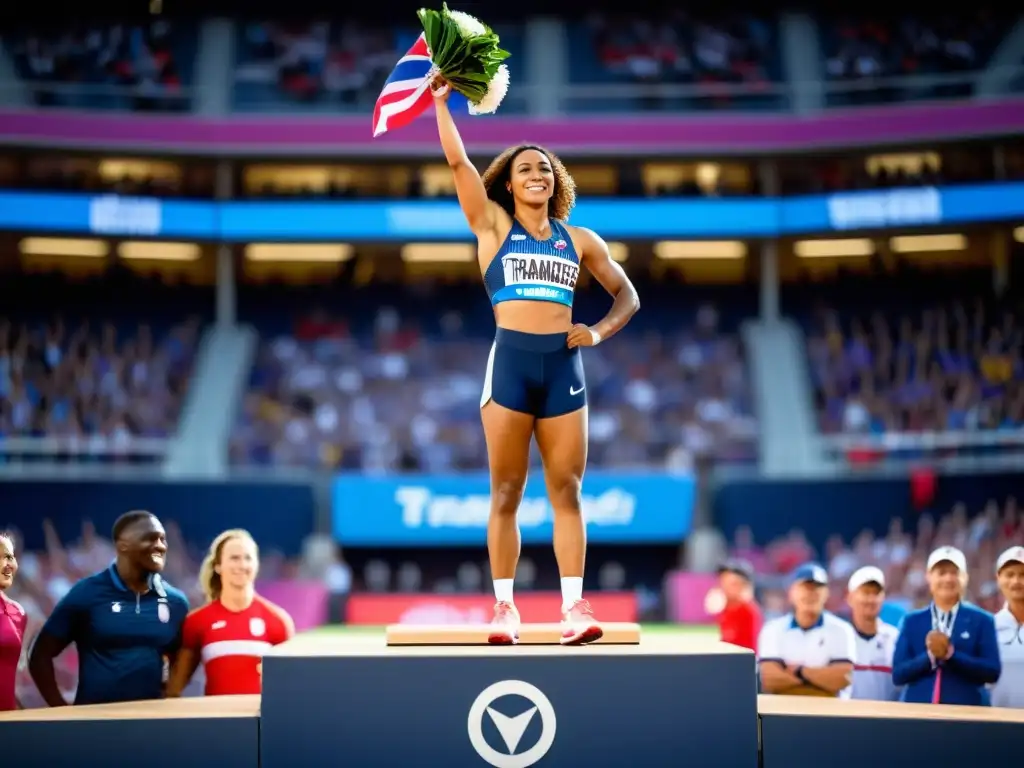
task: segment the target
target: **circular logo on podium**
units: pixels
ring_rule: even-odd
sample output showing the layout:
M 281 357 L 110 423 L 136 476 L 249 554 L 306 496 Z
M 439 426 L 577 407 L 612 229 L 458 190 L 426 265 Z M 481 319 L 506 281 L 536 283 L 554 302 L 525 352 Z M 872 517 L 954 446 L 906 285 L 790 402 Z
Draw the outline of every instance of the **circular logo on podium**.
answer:
M 495 768 L 528 768 L 543 758 L 553 745 L 556 731 L 556 718 L 554 709 L 548 698 L 537 687 L 520 680 L 505 680 L 491 685 L 479 694 L 471 706 L 468 718 L 468 734 L 473 748 L 482 759 Z M 501 711 L 492 706 L 497 699 L 513 696 L 525 699 L 532 706 L 517 714 L 509 714 Z M 517 753 L 520 742 L 527 728 L 538 713 L 540 717 L 541 733 L 536 744 L 522 752 Z M 491 746 L 484 736 L 483 727 L 485 716 L 493 722 L 507 750 L 504 754 Z

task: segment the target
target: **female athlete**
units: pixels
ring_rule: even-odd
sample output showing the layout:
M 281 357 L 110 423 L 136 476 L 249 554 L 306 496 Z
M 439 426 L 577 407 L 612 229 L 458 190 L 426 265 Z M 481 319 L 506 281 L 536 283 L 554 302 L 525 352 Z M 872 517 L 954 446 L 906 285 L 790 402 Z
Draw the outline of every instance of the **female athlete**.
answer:
M 201 662 L 205 666 L 205 695 L 256 694 L 262 691 L 262 656 L 270 648 L 291 638 L 295 631 L 291 617 L 284 610 L 256 594 L 254 585 L 259 565 L 258 546 L 247 531 L 236 529 L 223 532 L 213 541 L 200 569 L 200 582 L 209 602 L 187 615 L 182 630 L 182 645 L 171 671 L 167 696 L 180 697 Z
M 593 346 L 617 333 L 640 308 L 637 292 L 619 265 L 612 260 L 606 243 L 591 230 L 565 224 L 575 200 L 575 183 L 557 157 L 541 147 L 526 145 L 510 148 L 496 158 L 482 177 L 470 161 L 446 102 L 451 88 L 440 78 L 432 83 L 441 146 L 452 170 L 459 203 L 478 244 L 478 261 L 495 314 L 496 334 L 487 364 L 481 408 L 491 476 L 491 505 L 487 540 L 496 600 L 490 643 L 511 645 L 518 641 L 519 616 L 513 601 L 513 582 L 521 547 L 516 516 L 527 478 L 531 440 L 535 436 L 541 454 L 548 497 L 554 511 L 554 550 L 562 581 L 562 644 L 582 644 L 597 640 L 604 634 L 582 592 L 586 544 L 585 524 L 581 512 L 581 486 L 588 450 L 587 395 L 580 347 Z M 584 265 L 615 301 L 606 317 L 593 326 L 572 323 L 572 307 L 580 266 Z

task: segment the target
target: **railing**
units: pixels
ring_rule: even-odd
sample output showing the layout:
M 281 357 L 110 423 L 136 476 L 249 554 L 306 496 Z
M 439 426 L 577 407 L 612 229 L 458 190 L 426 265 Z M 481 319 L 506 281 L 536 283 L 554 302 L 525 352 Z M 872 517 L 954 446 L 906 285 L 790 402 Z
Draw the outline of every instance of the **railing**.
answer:
M 140 461 L 151 463 L 162 460 L 168 451 L 170 440 L 165 438 L 131 437 L 124 440 L 99 436 L 78 437 L 52 437 L 0 437 L 0 464 L 9 463 L 59 461 L 86 461 L 103 462 Z
M 858 450 L 886 452 L 909 451 L 929 452 L 946 450 L 1000 448 L 1024 448 L 1024 428 L 1011 430 L 937 431 L 910 433 L 863 434 L 852 433 L 822 436 L 822 444 L 828 451 L 843 452 Z
M 970 98 L 982 74 L 1002 74 L 1007 81 L 1024 76 L 1024 64 L 993 69 L 945 74 L 825 80 L 749 83 L 632 83 L 614 82 L 557 86 L 515 81 L 504 103 L 505 112 L 532 112 L 534 104 L 554 102 L 558 112 L 673 111 L 792 111 L 797 104 L 822 102 L 824 108 L 875 105 L 912 100 L 921 101 L 952 100 Z M 38 105 L 60 108 L 113 108 L 161 111 L 181 111 L 190 108 L 205 87 L 197 85 L 170 90 L 154 90 L 148 86 L 130 86 L 26 81 L 0 88 L 0 94 L 27 91 Z M 377 93 L 364 92 L 350 105 L 325 94 L 309 105 L 283 96 L 280 100 L 247 99 L 237 107 L 244 114 L 287 113 L 369 114 Z
M 69 82 L 20 81 L 16 84 L 9 84 L 0 89 L 2 95 L 29 93 L 35 106 L 61 108 L 88 109 L 117 109 L 141 111 L 186 111 L 191 108 L 194 98 L 201 89 L 196 87 L 180 87 L 169 89 L 162 86 L 139 85 L 91 84 Z M 10 103 L 10 99 L 6 98 L 3 103 Z

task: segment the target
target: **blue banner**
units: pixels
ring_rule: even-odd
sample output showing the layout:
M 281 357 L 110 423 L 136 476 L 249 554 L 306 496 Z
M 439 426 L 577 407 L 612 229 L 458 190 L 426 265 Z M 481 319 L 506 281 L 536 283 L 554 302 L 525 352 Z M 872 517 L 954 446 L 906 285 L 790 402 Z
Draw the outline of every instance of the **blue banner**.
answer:
M 490 505 L 490 483 L 487 474 L 374 478 L 361 475 L 341 475 L 334 480 L 332 518 L 335 538 L 344 546 L 381 547 L 486 546 L 486 531 Z M 695 490 L 693 478 L 687 475 L 648 474 L 609 474 L 597 472 L 587 474 L 583 484 L 583 509 L 589 542 L 597 544 L 648 544 L 681 542 L 690 530 Z M 552 510 L 548 502 L 542 473 L 536 472 L 530 475 L 518 515 L 523 544 L 543 544 L 552 542 Z
M 322 241 L 469 241 L 472 235 L 455 200 L 286 202 L 233 201 L 220 203 L 101 195 L 0 192 L 0 230 L 133 237 L 176 238 L 238 242 L 265 241 L 312 242 Z M 571 223 L 593 229 L 610 241 L 676 238 L 764 238 L 789 235 L 986 222 L 1024 220 L 1024 183 L 1004 183 L 946 188 L 911 188 L 786 198 L 658 199 L 587 199 L 574 208 Z

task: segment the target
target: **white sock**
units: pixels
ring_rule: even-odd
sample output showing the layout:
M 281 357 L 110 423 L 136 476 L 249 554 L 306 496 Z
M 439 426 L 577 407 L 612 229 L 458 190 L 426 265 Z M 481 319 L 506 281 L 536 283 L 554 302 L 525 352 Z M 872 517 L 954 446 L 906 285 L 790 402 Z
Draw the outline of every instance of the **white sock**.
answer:
M 569 610 L 575 602 L 582 599 L 583 583 L 583 577 L 563 577 L 561 580 L 561 588 L 563 603 L 562 607 L 563 612 Z
M 513 589 L 514 579 L 495 579 L 493 582 L 495 597 L 498 602 L 504 602 L 513 603 Z

